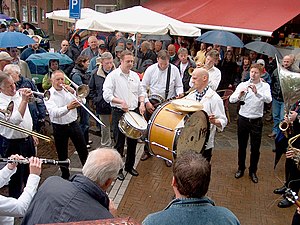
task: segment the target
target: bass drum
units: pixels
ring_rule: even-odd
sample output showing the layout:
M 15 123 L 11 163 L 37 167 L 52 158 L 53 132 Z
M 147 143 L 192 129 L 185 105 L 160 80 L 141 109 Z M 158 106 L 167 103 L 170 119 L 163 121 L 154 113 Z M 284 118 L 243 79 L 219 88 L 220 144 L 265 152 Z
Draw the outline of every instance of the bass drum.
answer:
M 156 108 L 148 123 L 148 132 L 147 136 L 148 140 L 147 143 L 151 152 L 158 157 L 173 161 L 175 160 L 176 156 L 187 150 L 192 150 L 201 154 L 205 149 L 209 136 L 209 131 L 210 127 L 208 117 L 205 111 L 202 110 L 194 112 L 185 112 L 176 110 L 170 101 Z

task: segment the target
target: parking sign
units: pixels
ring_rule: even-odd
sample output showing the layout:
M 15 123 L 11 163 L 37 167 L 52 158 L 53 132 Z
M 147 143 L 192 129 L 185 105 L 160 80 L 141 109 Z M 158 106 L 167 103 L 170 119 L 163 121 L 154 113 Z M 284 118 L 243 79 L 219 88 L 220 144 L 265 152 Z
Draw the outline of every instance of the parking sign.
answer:
M 81 0 L 69 0 L 69 16 L 70 18 L 79 19 L 81 18 Z

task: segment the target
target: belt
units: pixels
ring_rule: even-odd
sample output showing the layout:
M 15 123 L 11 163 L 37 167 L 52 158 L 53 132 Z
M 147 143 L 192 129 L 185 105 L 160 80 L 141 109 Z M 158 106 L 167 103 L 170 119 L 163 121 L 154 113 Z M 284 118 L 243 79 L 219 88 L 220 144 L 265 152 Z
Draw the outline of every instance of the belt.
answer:
M 258 122 L 262 120 L 262 117 L 256 118 L 249 118 L 239 115 L 240 118 L 244 120 L 246 120 L 250 122 Z
M 67 124 L 60 124 L 52 123 L 52 125 L 57 126 L 62 126 L 60 127 L 65 126 L 71 126 L 75 124 L 76 124 L 77 121 L 76 120 L 72 122 Z
M 29 140 L 30 137 L 29 136 L 25 138 L 11 139 L 6 139 L 11 143 L 18 143 L 30 141 Z
M 112 110 L 117 112 L 121 112 L 123 113 L 125 112 L 121 109 L 116 107 L 112 107 Z

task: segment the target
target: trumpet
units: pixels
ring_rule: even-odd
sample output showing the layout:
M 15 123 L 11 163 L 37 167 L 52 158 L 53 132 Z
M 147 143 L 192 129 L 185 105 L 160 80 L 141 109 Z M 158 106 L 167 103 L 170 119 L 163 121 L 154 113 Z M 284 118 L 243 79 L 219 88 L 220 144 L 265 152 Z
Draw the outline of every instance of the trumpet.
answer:
M 197 68 L 203 68 L 204 67 L 205 69 L 206 65 L 205 64 L 199 63 L 197 65 L 196 63 L 196 68 L 190 67 L 188 69 L 188 74 L 191 75 L 192 75 L 193 71 Z
M 107 126 L 98 118 L 80 101 L 81 100 L 76 97 L 78 96 L 76 96 L 69 91 L 62 83 L 61 86 L 63 89 L 65 91 L 69 93 L 70 93 L 70 94 L 74 100 L 76 100 L 80 105 L 81 106 L 100 124 L 105 127 Z M 78 97 L 80 98 L 79 95 Z
M 61 161 L 59 161 L 52 159 L 40 159 L 43 164 L 47 164 L 61 166 L 68 168 L 69 168 L 70 162 L 70 160 L 69 159 Z M 4 158 L 0 158 L 0 162 L 13 163 L 25 164 L 29 164 L 29 160 L 28 158 L 22 159 L 18 159 Z
M 67 79 L 76 90 L 76 95 L 80 98 L 84 98 L 88 96 L 89 94 L 90 89 L 89 89 L 88 85 L 84 84 L 80 85 L 80 86 L 78 85 L 74 82 L 68 77 L 65 75 L 64 74 L 65 78 L 66 79 Z
M 51 95 L 49 90 L 47 90 L 43 93 L 36 91 L 31 91 L 33 95 L 39 96 L 41 97 L 46 101 L 48 101 L 49 100 Z M 33 97 L 33 101 L 36 101 L 37 99 Z

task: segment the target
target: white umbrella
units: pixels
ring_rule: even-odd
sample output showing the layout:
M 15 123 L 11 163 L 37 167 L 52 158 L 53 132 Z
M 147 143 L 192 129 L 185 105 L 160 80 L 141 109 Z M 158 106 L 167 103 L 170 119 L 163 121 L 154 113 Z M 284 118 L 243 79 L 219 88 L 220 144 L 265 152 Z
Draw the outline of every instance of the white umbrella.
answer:
M 129 8 L 113 12 L 99 16 L 88 19 L 81 19 L 76 22 L 76 29 L 84 29 L 100 31 L 108 32 L 112 32 L 116 30 L 124 32 L 133 33 L 139 32 L 143 34 L 154 34 L 158 35 L 170 33 L 171 35 L 188 36 L 199 36 L 201 30 L 191 25 L 172 18 L 164 15 L 142 7 L 143 6 L 136 6 Z
M 71 18 L 69 18 L 69 10 L 58 10 L 48 13 L 46 13 L 46 18 L 55 20 L 59 20 L 72 23 L 75 23 L 75 19 Z M 95 16 L 103 15 L 103 13 L 101 13 L 89 8 L 84 8 L 82 9 L 81 10 L 81 18 L 83 19 L 88 18 L 92 18 Z

